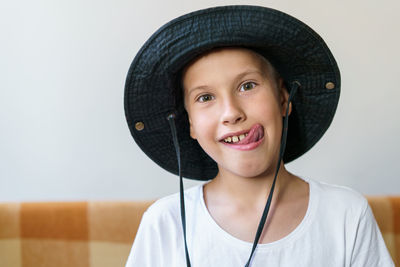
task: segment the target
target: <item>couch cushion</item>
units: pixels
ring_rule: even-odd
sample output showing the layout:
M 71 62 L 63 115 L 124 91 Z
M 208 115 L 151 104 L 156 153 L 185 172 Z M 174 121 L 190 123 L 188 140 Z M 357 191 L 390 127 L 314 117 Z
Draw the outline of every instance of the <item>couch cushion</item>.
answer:
M 0 203 L 0 266 L 15 267 L 61 267 L 65 266 L 84 267 L 124 266 L 143 213 L 152 202 L 132 202 L 52 202 L 30 203 Z M 400 197 L 370 196 L 368 199 L 389 250 L 396 264 L 400 266 Z

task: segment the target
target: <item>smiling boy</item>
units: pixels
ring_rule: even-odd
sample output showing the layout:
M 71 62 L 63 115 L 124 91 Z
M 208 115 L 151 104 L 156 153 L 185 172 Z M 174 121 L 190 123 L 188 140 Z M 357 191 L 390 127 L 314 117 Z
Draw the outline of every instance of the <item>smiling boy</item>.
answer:
M 339 97 L 340 77 L 338 68 L 332 55 L 323 40 L 305 24 L 286 14 L 268 8 L 249 6 L 229 6 L 197 11 L 178 18 L 165 25 L 150 38 L 135 57 L 128 74 L 125 95 L 125 110 L 131 133 L 142 150 L 160 166 L 180 176 L 180 193 L 165 197 L 155 202 L 144 214 L 127 263 L 126 267 L 141 266 L 216 266 L 220 267 L 245 266 L 394 266 L 366 199 L 349 188 L 327 184 L 307 178 L 300 178 L 288 172 L 284 164 L 306 153 L 324 134 L 333 118 Z M 209 182 L 183 192 L 182 176 Z
M 197 140 L 206 153 L 217 162 L 219 171 L 216 177 L 203 187 L 204 199 L 208 210 L 218 225 L 233 236 L 248 242 L 252 242 L 268 196 L 266 189 L 271 187 L 279 154 L 282 125 L 282 117 L 285 116 L 288 97 L 288 93 L 282 82 L 269 62 L 251 50 L 240 48 L 225 48 L 211 51 L 188 66 L 183 76 L 184 96 L 185 104 L 189 117 L 191 137 Z M 287 171 L 282 162 L 271 208 L 275 215 L 271 217 L 259 243 L 268 243 L 279 239 L 287 235 L 300 223 L 306 212 L 308 204 L 308 184 Z

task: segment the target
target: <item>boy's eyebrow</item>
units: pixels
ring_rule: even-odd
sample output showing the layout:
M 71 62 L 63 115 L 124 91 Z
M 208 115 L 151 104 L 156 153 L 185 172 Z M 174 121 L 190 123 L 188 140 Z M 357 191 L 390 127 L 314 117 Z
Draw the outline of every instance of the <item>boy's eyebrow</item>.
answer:
M 200 85 L 202 86 L 197 86 L 193 88 L 189 89 L 188 90 L 187 96 L 188 94 L 188 96 L 195 91 L 200 90 L 204 90 L 209 88 L 209 87 L 205 85 Z
M 250 70 L 245 71 L 241 73 L 236 76 L 236 80 L 239 80 L 246 76 L 250 74 L 254 74 L 252 73 L 258 74 L 262 76 L 264 75 L 264 73 L 258 70 L 254 70 L 250 69 Z
M 235 83 L 242 79 L 244 77 L 250 74 L 257 74 L 263 76 L 264 74 L 264 73 L 258 70 L 250 69 L 251 70 L 247 70 L 238 74 L 234 78 Z M 188 89 L 188 93 L 187 94 L 188 96 L 195 91 L 200 90 L 210 89 L 209 88 L 209 87 L 205 85 L 201 85 L 193 88 Z
M 241 81 L 239 80 L 241 80 L 248 75 L 252 74 L 256 74 L 262 76 L 266 75 L 262 71 L 254 69 L 248 69 L 250 70 L 246 70 L 236 75 L 236 77 L 234 79 L 234 83 L 237 83 Z

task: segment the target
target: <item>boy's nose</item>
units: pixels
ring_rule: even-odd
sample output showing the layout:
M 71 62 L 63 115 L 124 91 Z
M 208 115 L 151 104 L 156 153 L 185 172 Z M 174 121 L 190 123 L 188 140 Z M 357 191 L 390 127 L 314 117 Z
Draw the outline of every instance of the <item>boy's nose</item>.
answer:
M 245 114 L 239 103 L 238 102 L 232 99 L 228 99 L 230 100 L 225 101 L 223 106 L 223 110 L 221 118 L 222 123 L 225 124 L 235 124 L 245 120 L 246 119 Z

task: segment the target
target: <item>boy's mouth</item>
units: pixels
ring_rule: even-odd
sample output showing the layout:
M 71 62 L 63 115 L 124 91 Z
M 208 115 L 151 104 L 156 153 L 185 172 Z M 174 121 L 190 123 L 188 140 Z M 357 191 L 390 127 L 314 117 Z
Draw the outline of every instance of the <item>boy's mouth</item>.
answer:
M 236 145 L 246 145 L 252 143 L 254 143 L 260 140 L 264 137 L 264 131 L 263 127 L 259 124 L 255 124 L 250 130 L 247 130 L 231 134 L 227 135 L 229 136 L 225 136 L 219 141 L 227 144 Z

